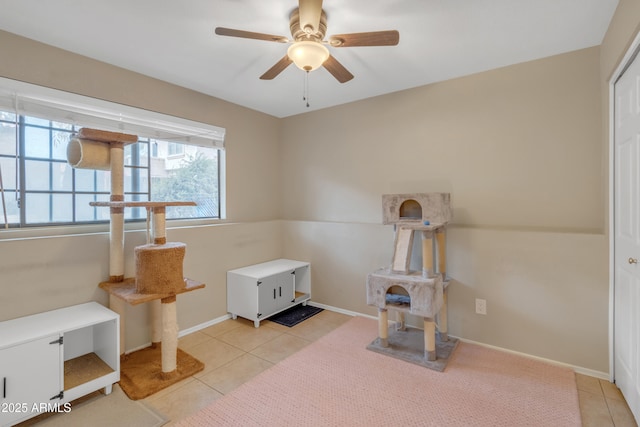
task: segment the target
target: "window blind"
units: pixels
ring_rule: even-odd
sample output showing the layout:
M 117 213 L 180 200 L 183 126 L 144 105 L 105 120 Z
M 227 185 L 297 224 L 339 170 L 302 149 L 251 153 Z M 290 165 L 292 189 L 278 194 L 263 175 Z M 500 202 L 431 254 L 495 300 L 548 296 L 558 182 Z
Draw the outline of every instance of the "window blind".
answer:
M 42 118 L 115 132 L 134 134 L 142 137 L 220 149 L 224 149 L 225 128 L 120 104 L 70 93 L 14 80 L 0 77 L 0 108 L 17 114 Z

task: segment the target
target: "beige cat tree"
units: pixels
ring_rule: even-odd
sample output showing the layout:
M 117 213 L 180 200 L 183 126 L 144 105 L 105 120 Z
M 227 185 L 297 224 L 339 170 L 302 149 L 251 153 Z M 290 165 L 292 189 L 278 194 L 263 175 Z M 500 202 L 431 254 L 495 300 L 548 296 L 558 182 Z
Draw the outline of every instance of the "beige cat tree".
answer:
M 367 304 L 378 307 L 379 330 L 377 339 L 369 345 L 369 349 L 438 370 L 444 370 L 448 356 L 458 342 L 448 338 L 447 289 L 449 282 L 446 275 L 446 227 L 452 216 L 449 193 L 414 193 L 382 195 L 383 224 L 393 224 L 395 228 L 395 244 L 391 266 L 370 273 L 367 278 Z M 421 235 L 422 271 L 410 271 L 414 236 L 417 232 Z M 405 313 L 422 317 L 423 329 L 423 339 L 416 339 L 416 330 L 409 331 L 405 323 Z M 397 329 L 390 337 L 388 322 L 388 309 L 397 312 Z M 439 333 L 440 345 L 437 349 L 436 328 Z
M 195 202 L 124 202 L 124 146 L 137 142 L 138 136 L 84 128 L 71 138 L 67 147 L 67 161 L 73 168 L 107 170 L 111 171 L 111 193 L 109 202 L 90 202 L 91 206 L 110 208 L 110 244 L 109 281 L 100 283 L 100 287 L 110 294 L 110 308 L 120 315 L 120 349 L 124 353 L 124 337 L 126 304 L 135 305 L 150 302 L 152 321 L 152 347 L 122 357 L 121 370 L 121 386 L 131 399 L 143 398 L 204 368 L 202 363 L 177 348 L 178 334 L 176 303 L 176 295 L 205 287 L 204 284 L 183 277 L 183 262 L 186 251 L 186 244 L 178 242 L 166 242 L 165 214 L 167 206 L 194 206 Z M 124 278 L 124 209 L 128 207 L 144 207 L 147 211 L 147 244 L 135 247 L 135 278 Z M 156 370 L 154 360 L 160 358 L 161 368 Z M 150 232 L 150 219 L 152 223 L 152 236 Z

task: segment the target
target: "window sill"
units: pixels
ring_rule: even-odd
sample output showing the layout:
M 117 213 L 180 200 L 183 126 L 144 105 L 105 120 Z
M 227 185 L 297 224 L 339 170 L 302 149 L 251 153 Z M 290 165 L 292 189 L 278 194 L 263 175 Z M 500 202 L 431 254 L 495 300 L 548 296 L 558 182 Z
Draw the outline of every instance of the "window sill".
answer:
M 31 239 L 50 238 L 65 236 L 69 236 L 99 234 L 104 234 L 109 232 L 109 223 L 78 225 L 39 227 L 15 229 L 0 229 L 0 241 L 25 240 Z M 206 218 L 208 219 L 185 219 L 167 220 L 166 225 L 167 229 L 186 227 L 193 227 L 223 224 L 227 220 L 221 219 Z M 136 221 L 138 222 L 125 223 L 125 232 L 146 231 L 146 221 Z

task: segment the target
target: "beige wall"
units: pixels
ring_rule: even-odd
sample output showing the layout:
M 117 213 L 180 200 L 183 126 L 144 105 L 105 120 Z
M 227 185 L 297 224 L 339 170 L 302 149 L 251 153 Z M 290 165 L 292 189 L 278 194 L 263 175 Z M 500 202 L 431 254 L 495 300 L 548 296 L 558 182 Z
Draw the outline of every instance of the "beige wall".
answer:
M 602 82 L 608 82 L 616 68 L 620 63 L 640 28 L 640 3 L 634 0 L 620 0 L 615 13 L 611 20 L 610 25 L 601 45 L 601 72 Z
M 280 120 L 228 103 L 0 31 L 3 54 L 0 75 L 222 126 L 227 129 L 228 217 L 239 224 L 169 230 L 169 239 L 188 243 L 185 274 L 206 281 L 207 288 L 179 298 L 179 319 L 182 330 L 225 314 L 224 271 L 282 255 L 312 261 L 313 300 L 348 310 L 375 314 L 365 301 L 365 274 L 390 262 L 393 228 L 381 225 L 380 194 L 392 192 L 451 191 L 455 224 L 449 229 L 448 269 L 453 279 L 450 302 L 451 334 L 603 372 L 608 371 L 607 324 L 608 302 L 606 220 L 606 145 L 602 123 L 607 116 L 603 80 L 610 74 L 635 33 L 639 21 L 636 1 L 622 0 L 601 48 L 592 48 Z M 96 285 L 107 276 L 106 234 L 0 242 L 1 320 L 87 300 L 107 301 Z M 134 308 L 130 315 L 136 325 L 127 334 L 128 349 L 148 341 L 145 308 Z M 487 299 L 488 316 L 473 313 L 475 297 Z M 127 233 L 127 253 L 144 238 L 139 232 Z
M 2 291 L 0 302 L 0 321 L 90 301 L 97 301 L 108 306 L 108 295 L 98 288 L 98 284 L 108 279 L 108 233 L 14 240 L 0 240 L 0 284 Z M 179 241 L 188 244 L 184 265 L 184 276 L 206 283 L 206 288 L 178 296 L 178 321 L 181 331 L 226 315 L 226 271 L 235 268 L 280 257 L 282 249 L 282 229 L 280 221 L 263 221 L 198 227 L 173 228 L 166 231 L 169 241 Z M 127 323 L 125 349 L 136 348 L 150 342 L 149 314 L 146 305 L 127 307 L 126 319 Z M 135 272 L 133 252 L 135 246 L 146 243 L 146 232 L 127 232 L 125 238 L 125 277 L 132 277 Z
M 0 63 L 0 76 L 159 112 L 215 125 L 226 128 L 227 178 L 227 217 L 233 221 L 251 221 L 276 219 L 280 217 L 281 197 L 278 169 L 275 165 L 280 162 L 279 141 L 280 122 L 276 118 L 196 92 L 49 46 L 5 32 L 0 31 L 0 43 L 3 59 Z
M 607 325 L 608 297 L 603 168 L 602 163 L 599 48 L 595 47 L 284 119 L 282 150 L 283 161 L 288 165 L 282 177 L 285 230 L 285 256 L 306 258 L 313 264 L 313 297 L 317 302 L 375 315 L 375 310 L 366 305 L 364 285 L 367 273 L 390 262 L 393 239 L 393 226 L 381 226 L 381 193 L 450 191 L 455 214 L 448 240 L 448 270 L 453 280 L 450 290 L 450 333 L 461 337 L 567 363 L 601 372 L 608 371 Z M 488 315 L 475 314 L 475 298 L 487 299 Z
M 285 119 L 282 153 L 287 166 L 284 178 L 284 218 L 289 219 L 380 223 L 381 219 L 380 194 L 388 192 L 445 191 L 453 193 L 454 223 L 472 226 L 510 227 L 528 227 L 601 233 L 604 228 L 600 130 L 599 49 L 593 48 L 508 67 Z
M 227 219 L 235 223 L 193 228 L 170 229 L 167 233 L 169 240 L 185 242 L 187 246 L 184 270 L 186 276 L 205 283 L 207 288 L 178 297 L 178 321 L 181 329 L 193 327 L 226 314 L 226 270 L 280 257 L 282 249 L 280 215 L 281 204 L 279 135 L 281 122 L 273 117 L 214 98 L 4 32 L 0 31 L 0 46 L 2 50 L 0 76 L 14 79 L 208 123 L 226 128 L 227 204 Z M 108 304 L 107 295 L 96 286 L 108 278 L 108 235 L 104 233 L 20 240 L 0 240 L 0 320 L 12 318 L 93 300 Z M 128 309 L 126 348 L 130 349 L 146 344 L 150 340 L 146 306 L 140 306 Z M 127 276 L 133 276 L 133 247 L 146 241 L 143 232 L 127 232 L 126 239 Z

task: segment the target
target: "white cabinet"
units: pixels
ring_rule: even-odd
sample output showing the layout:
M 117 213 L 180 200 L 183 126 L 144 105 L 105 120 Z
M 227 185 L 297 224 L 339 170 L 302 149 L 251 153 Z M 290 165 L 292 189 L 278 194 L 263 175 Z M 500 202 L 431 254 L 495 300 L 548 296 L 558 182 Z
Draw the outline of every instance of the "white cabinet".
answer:
M 0 323 L 0 426 L 12 425 L 47 411 L 68 412 L 69 407 L 65 404 L 82 396 L 103 388 L 107 394 L 111 392 L 112 384 L 120 380 L 119 332 L 119 318 L 117 314 L 97 303 L 93 302 L 6 321 Z
M 311 297 L 310 263 L 285 259 L 279 259 L 232 270 L 227 272 L 227 309 L 234 319 L 240 316 L 254 321 L 255 328 L 259 327 L 259 322 L 273 315 L 297 304 L 301 303 L 305 304 Z

